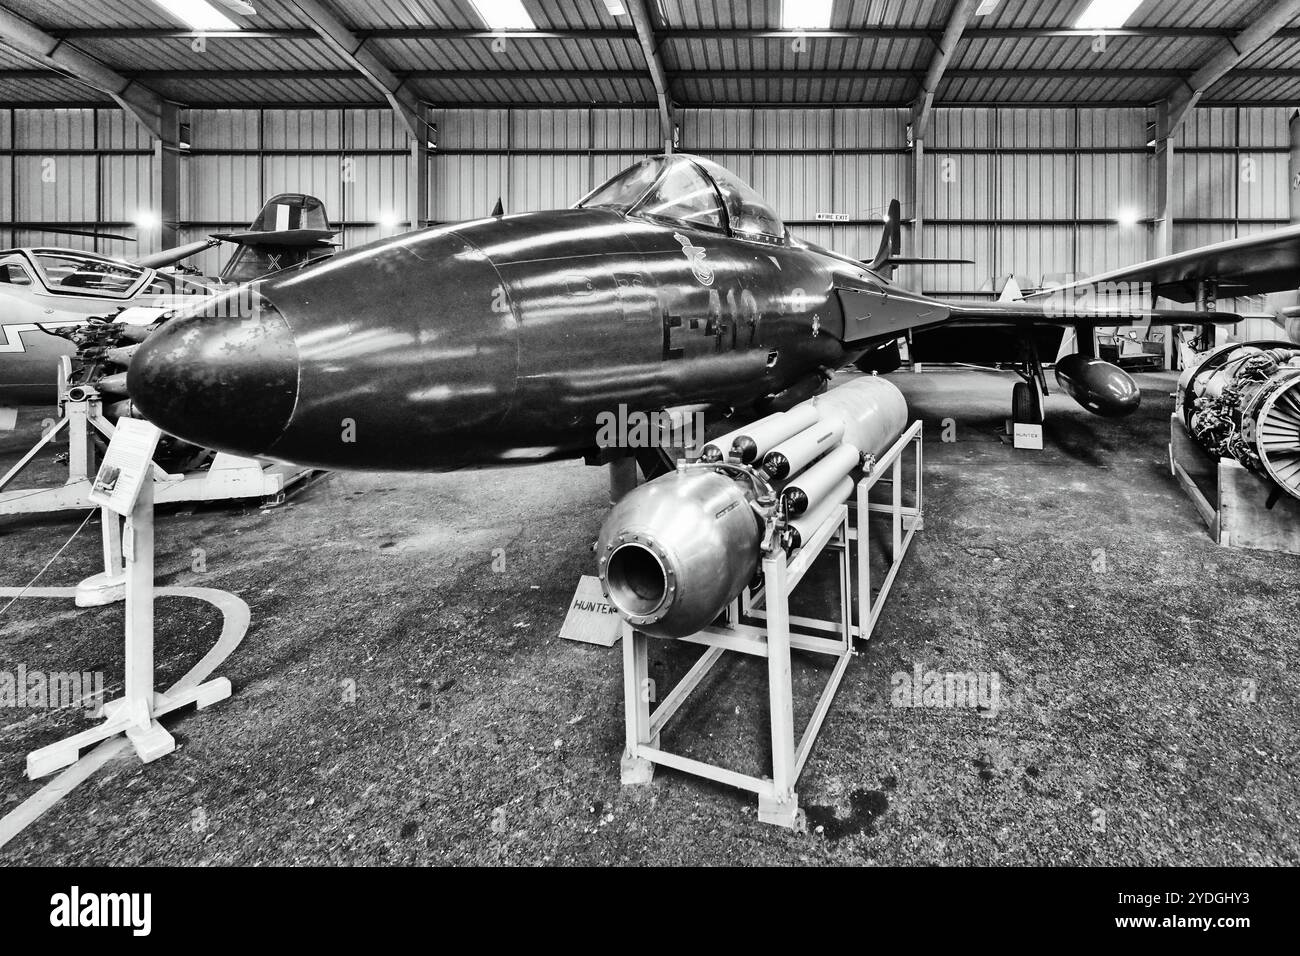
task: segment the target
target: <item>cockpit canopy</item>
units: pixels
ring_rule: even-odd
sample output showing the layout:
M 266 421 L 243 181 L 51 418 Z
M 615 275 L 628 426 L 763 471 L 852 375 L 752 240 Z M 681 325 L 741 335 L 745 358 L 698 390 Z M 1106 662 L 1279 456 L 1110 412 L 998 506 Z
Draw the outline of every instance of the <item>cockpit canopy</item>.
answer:
M 610 208 L 627 214 L 704 230 L 731 234 L 737 238 L 782 243 L 785 239 L 784 223 L 757 192 L 725 168 L 704 158 L 683 154 L 672 154 L 647 158 L 624 170 L 589 195 L 577 205 L 582 208 Z
M 32 286 L 32 272 L 48 292 L 86 297 L 125 299 L 136 293 L 147 277 L 149 270 L 93 253 L 54 248 L 0 250 L 0 282 L 25 286 Z

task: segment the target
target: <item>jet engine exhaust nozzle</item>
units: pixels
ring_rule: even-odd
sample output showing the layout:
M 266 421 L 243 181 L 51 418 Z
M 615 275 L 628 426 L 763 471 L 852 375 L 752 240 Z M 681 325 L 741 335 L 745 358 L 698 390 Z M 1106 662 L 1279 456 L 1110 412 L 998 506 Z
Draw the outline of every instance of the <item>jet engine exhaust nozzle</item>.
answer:
M 756 574 L 765 524 L 751 506 L 752 488 L 710 468 L 674 472 L 634 489 L 613 508 L 602 527 L 597 546 L 599 576 L 607 597 L 624 617 L 644 632 L 669 637 L 685 637 L 709 625 Z

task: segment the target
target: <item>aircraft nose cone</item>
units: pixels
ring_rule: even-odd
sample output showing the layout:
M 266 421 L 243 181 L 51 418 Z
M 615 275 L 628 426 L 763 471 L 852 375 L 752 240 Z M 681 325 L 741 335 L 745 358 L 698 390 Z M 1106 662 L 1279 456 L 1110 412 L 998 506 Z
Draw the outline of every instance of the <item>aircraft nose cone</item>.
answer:
M 282 314 L 268 302 L 255 294 L 251 310 L 229 316 L 213 302 L 201 313 L 173 318 L 153 333 L 136 351 L 129 370 L 130 395 L 140 411 L 161 430 L 197 445 L 243 455 L 263 454 L 287 427 L 297 402 L 299 359 L 294 336 Z

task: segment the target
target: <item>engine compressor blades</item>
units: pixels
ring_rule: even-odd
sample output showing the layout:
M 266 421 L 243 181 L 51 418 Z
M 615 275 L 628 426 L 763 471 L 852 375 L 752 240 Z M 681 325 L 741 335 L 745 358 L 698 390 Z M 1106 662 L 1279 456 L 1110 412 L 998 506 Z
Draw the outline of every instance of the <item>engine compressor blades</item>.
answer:
M 1208 354 L 1201 363 L 1183 372 L 1178 385 L 1178 406 L 1191 435 L 1215 456 L 1234 458 L 1251 471 L 1269 480 L 1291 496 L 1300 499 L 1300 346 L 1281 342 L 1232 343 Z

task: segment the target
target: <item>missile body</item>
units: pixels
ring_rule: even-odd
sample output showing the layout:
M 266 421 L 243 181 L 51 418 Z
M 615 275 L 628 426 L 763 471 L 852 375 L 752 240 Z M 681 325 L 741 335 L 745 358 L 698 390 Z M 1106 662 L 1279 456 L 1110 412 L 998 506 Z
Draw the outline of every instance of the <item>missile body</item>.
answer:
M 815 427 L 809 428 L 781 444 L 767 453 L 763 460 L 763 468 L 774 480 L 783 481 L 793 474 L 800 471 L 841 442 L 845 429 L 841 422 L 819 422 Z
M 847 444 L 840 444 L 836 448 L 789 482 L 780 494 L 782 502 L 791 518 L 806 514 L 815 503 L 825 499 L 861 462 L 861 455 L 857 449 Z
M 604 522 L 597 543 L 597 570 L 607 596 L 624 618 L 646 633 L 679 638 L 697 632 L 714 620 L 754 577 L 767 546 L 797 550 L 836 507 L 848 498 L 854 486 L 850 474 L 865 455 L 880 456 L 894 443 L 907 421 L 906 403 L 899 389 L 882 378 L 852 380 L 786 412 L 812 424 L 777 447 L 811 443 L 829 427 L 864 441 L 863 449 L 841 442 L 788 479 L 783 507 L 770 483 L 769 471 L 736 460 L 680 464 L 677 471 L 641 485 L 621 499 Z M 773 434 L 759 429 L 765 441 Z
M 847 500 L 852 493 L 854 485 L 850 477 L 846 476 L 838 480 L 813 509 L 789 521 L 788 545 L 792 551 L 802 547 L 807 540 L 826 519 L 834 508 Z

